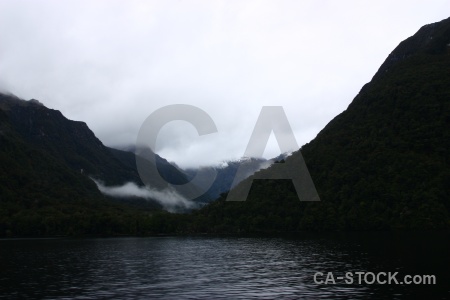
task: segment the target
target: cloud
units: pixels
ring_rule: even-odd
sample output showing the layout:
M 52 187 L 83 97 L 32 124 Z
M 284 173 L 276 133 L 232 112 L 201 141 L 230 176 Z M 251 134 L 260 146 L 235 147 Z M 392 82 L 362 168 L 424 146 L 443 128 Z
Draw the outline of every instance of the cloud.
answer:
M 313 0 L 299 1 L 282 0 L 216 1 L 203 0 L 181 1 L 174 0 L 160 1 L 121 0 L 99 1 L 14 0 L 0 2 L 0 89 L 5 89 L 25 99 L 37 98 L 48 107 L 60 110 L 70 119 L 84 121 L 105 144 L 111 146 L 134 144 L 139 128 L 148 115 L 164 105 L 183 103 L 198 106 L 212 116 L 219 130 L 217 134 L 199 138 L 189 124 L 168 125 L 160 134 L 158 140 L 159 154 L 185 167 L 214 163 L 243 156 L 262 105 L 280 105 L 284 107 L 299 145 L 309 142 L 332 118 L 345 109 L 364 84 L 369 81 L 384 60 L 400 41 L 415 33 L 423 25 L 448 17 L 448 0 L 414 1 L 391 1 L 385 0 L 360 3 L 351 0 L 318 2 Z M 277 144 L 272 140 L 268 146 L 265 158 L 279 155 Z
M 128 182 L 121 186 L 106 186 L 99 181 L 92 179 L 96 184 L 98 188 L 103 194 L 114 197 L 137 197 L 146 199 L 151 200 L 155 200 L 163 206 L 163 208 L 171 212 L 176 212 L 183 211 L 194 208 L 197 205 L 193 202 L 184 198 L 175 191 L 167 189 L 167 190 L 160 191 L 146 187 L 141 187 L 132 182 Z

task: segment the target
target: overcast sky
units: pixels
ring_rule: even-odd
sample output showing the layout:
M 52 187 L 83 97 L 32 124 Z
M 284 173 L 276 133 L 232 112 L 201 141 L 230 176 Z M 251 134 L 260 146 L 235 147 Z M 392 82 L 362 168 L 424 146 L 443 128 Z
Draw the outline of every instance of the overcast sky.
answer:
M 446 0 L 416 1 L 247 1 L 243 0 L 119 1 L 14 1 L 0 0 L 0 88 L 25 99 L 36 98 L 50 108 L 60 110 L 69 119 L 85 121 L 106 146 L 134 145 L 140 127 L 147 116 L 157 109 L 169 104 L 188 104 L 197 106 L 207 112 L 217 124 L 218 133 L 199 137 L 191 125 L 178 120 L 164 127 L 158 138 L 157 153 L 184 167 L 200 164 L 209 164 L 242 157 L 262 106 L 269 105 L 283 105 L 299 146 L 309 141 L 335 116 L 345 110 L 364 84 L 368 82 L 388 55 L 401 41 L 414 34 L 422 25 L 442 20 L 450 16 L 450 2 Z M 264 156 L 271 157 L 280 154 L 273 135 Z

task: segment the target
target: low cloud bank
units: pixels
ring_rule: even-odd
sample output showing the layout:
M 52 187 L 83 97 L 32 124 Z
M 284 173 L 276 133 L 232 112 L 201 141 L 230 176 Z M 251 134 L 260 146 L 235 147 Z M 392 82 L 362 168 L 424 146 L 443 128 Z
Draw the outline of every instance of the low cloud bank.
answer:
M 146 187 L 141 187 L 133 182 L 128 182 L 121 186 L 105 186 L 102 182 L 92 179 L 96 184 L 98 188 L 103 194 L 114 197 L 138 197 L 150 200 L 154 200 L 161 204 L 165 209 L 171 212 L 175 212 L 193 208 L 195 207 L 195 203 L 191 201 L 186 199 L 175 191 L 168 189 L 160 191 Z

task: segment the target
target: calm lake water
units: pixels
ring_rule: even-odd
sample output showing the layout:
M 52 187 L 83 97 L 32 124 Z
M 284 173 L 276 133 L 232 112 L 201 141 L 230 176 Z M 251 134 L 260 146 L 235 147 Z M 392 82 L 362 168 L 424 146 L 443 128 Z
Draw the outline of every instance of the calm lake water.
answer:
M 450 241 L 448 233 L 409 233 L 353 233 L 307 234 L 299 238 L 244 238 L 178 237 L 126 238 L 0 240 L 0 298 L 88 299 L 97 298 L 186 299 L 272 299 L 276 298 L 293 299 L 301 298 L 314 299 L 420 298 L 439 299 L 450 298 L 450 284 L 449 267 Z M 336 280 L 336 284 L 315 284 L 314 277 L 315 272 L 334 272 L 335 277 L 342 276 L 347 272 L 399 272 L 396 278 L 402 280 L 404 275 L 417 275 L 430 274 L 436 276 L 437 285 L 345 284 L 344 280 Z M 324 280 L 325 276 L 317 278 Z

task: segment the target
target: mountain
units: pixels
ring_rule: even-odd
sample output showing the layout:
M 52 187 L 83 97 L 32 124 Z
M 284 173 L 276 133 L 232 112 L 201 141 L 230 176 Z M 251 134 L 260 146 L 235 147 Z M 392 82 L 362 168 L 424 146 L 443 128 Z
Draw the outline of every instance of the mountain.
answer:
M 193 216 L 190 230 L 194 232 L 226 233 L 298 231 L 303 230 L 356 230 L 399 229 L 441 229 L 450 227 L 450 162 L 449 158 L 450 140 L 450 58 L 450 18 L 437 23 L 424 26 L 413 36 L 400 43 L 396 49 L 391 53 L 370 82 L 364 86 L 345 111 L 336 117 L 318 134 L 316 138 L 286 159 L 285 166 L 294 166 L 303 156 L 320 197 L 321 202 L 300 202 L 290 180 L 254 180 L 248 199 L 244 202 L 226 202 L 225 197 L 203 208 Z M 274 167 L 259 172 L 273 176 Z
M 370 82 L 366 84 L 345 111 L 332 120 L 312 141 L 281 162 L 291 172 L 300 172 L 296 167 L 304 159 L 321 200 L 316 202 L 299 201 L 291 179 L 257 180 L 256 177 L 276 177 L 279 165 L 260 170 L 237 185 L 235 190 L 253 181 L 248 200 L 240 202 L 225 202 L 226 195 L 191 214 L 172 214 L 160 210 L 164 197 L 170 198 L 173 194 L 157 193 L 143 186 L 132 158 L 134 154 L 105 147 L 89 129 L 85 123 L 67 120 L 59 111 L 48 109 L 36 100 L 25 101 L 11 95 L 0 94 L 0 236 L 46 236 L 51 235 L 196 233 L 227 234 L 296 232 L 304 230 L 448 229 L 450 225 L 450 163 L 448 151 L 450 147 L 450 19 L 424 26 L 413 36 L 404 41 L 391 53 Z M 136 209 L 136 203 L 125 202 L 129 197 L 115 201 L 102 194 L 91 178 L 101 181 L 108 187 L 130 188 L 138 191 L 137 195 L 152 193 L 163 198 L 149 201 L 151 209 Z M 156 165 L 163 177 L 182 184 L 190 178 L 163 159 L 156 157 Z M 165 183 L 154 188 L 164 191 Z M 134 186 L 123 185 L 134 181 Z M 143 158 L 145 164 L 153 163 Z
M 133 169 L 123 165 L 113 155 L 92 132 L 84 122 L 75 121 L 69 120 L 62 115 L 60 111 L 47 108 L 38 101 L 33 99 L 29 101 L 25 101 L 17 98 L 0 95 L 0 108 L 7 118 L 11 128 L 24 142 L 35 148 L 45 152 L 71 169 L 78 172 L 100 179 L 108 185 L 122 184 L 123 182 L 131 180 L 139 183 L 140 179 L 138 175 Z
M 148 155 L 155 157 L 154 163 L 147 159 L 140 153 L 135 153 L 127 151 L 109 148 L 109 151 L 123 164 L 138 174 L 136 158 L 140 158 L 140 163 L 144 164 L 142 172 L 144 172 L 143 176 L 147 179 L 147 186 L 160 191 L 166 191 L 170 190 L 179 194 L 178 201 L 180 205 L 163 205 L 165 209 L 187 212 L 193 209 L 201 207 L 205 203 L 209 202 L 214 199 L 208 192 L 203 194 L 198 186 L 194 184 L 189 184 L 189 188 L 185 189 L 177 189 L 181 186 L 185 185 L 190 182 L 190 177 L 175 165 L 170 163 L 165 159 L 156 154 L 148 148 L 144 148 L 144 152 Z M 160 195 L 159 200 L 160 202 L 164 202 L 164 195 Z M 191 200 L 191 195 L 200 195 Z M 189 200 L 183 201 L 184 198 Z M 172 186 L 168 187 L 170 183 Z
M 169 183 L 177 185 L 185 184 L 189 182 L 189 176 L 181 169 L 176 165 L 167 161 L 166 159 L 162 157 L 150 150 L 153 155 L 155 155 L 155 162 L 159 172 L 162 178 Z M 115 148 L 108 147 L 109 149 L 116 158 L 125 165 L 137 172 L 136 163 L 136 155 L 139 155 L 138 150 L 135 146 L 130 146 Z M 160 187 L 163 188 L 168 187 L 165 185 Z M 154 184 L 158 184 L 156 182 Z
M 285 159 L 288 156 L 284 154 L 269 160 L 262 158 L 243 158 L 239 160 L 225 162 L 221 165 L 217 166 L 202 167 L 196 169 L 192 168 L 184 170 L 187 175 L 190 178 L 194 177 L 197 172 L 209 172 L 216 173 L 216 177 L 214 182 L 209 188 L 207 192 L 211 200 L 219 198 L 222 193 L 226 193 L 234 186 L 233 184 L 238 168 L 241 168 L 242 174 L 235 182 L 238 183 L 261 169 L 267 168 L 276 161 Z M 205 185 L 199 185 L 203 190 L 209 187 Z
M 131 229 L 137 221 L 142 218 L 140 213 L 116 203 L 107 200 L 99 191 L 93 181 L 78 170 L 74 170 L 62 159 L 45 150 L 42 143 L 30 143 L 29 139 L 39 139 L 32 134 L 24 136 L 26 126 L 21 126 L 18 131 L 15 125 L 19 116 L 23 116 L 23 120 L 29 124 L 37 119 L 33 116 L 46 110 L 36 101 L 26 102 L 14 97 L 0 94 L 0 236 L 33 236 L 95 234 L 117 234 L 138 232 Z M 48 133 L 40 130 L 35 131 L 29 130 L 42 137 Z
M 84 122 L 72 121 L 66 118 L 57 110 L 49 109 L 37 100 L 26 101 L 12 95 L 0 94 L 0 235 L 29 235 L 33 236 L 61 234 L 98 234 L 121 233 L 131 234 L 137 232 L 136 221 L 145 217 L 145 213 L 159 211 L 165 206 L 164 192 L 168 185 L 155 180 L 152 190 L 144 188 L 136 168 L 134 153 L 108 148 L 102 144 Z M 158 170 L 167 181 L 177 184 L 188 182 L 186 175 L 158 155 L 156 161 Z M 104 195 L 98 190 L 124 186 L 132 183 L 139 193 L 121 193 L 113 197 Z M 133 229 L 128 226 L 126 222 L 131 222 Z M 103 186 L 96 185 L 92 179 L 96 181 Z M 171 203 L 172 208 L 178 204 Z

